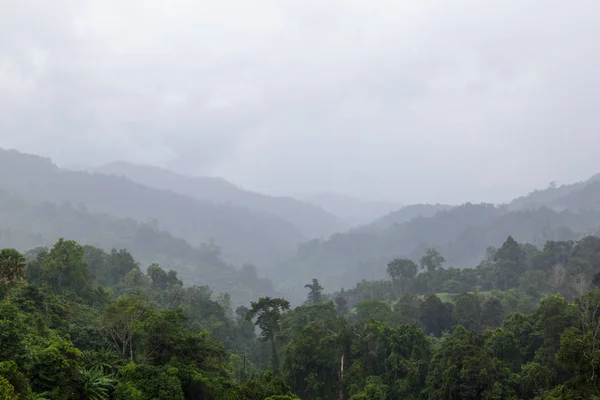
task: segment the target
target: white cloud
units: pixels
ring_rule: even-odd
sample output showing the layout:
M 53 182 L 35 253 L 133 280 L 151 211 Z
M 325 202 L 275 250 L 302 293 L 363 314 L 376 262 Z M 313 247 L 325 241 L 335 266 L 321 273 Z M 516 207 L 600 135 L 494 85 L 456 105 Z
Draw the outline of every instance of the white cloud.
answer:
M 402 201 L 500 200 L 555 179 L 561 182 L 585 178 L 600 169 L 594 149 L 600 146 L 600 124 L 596 116 L 600 83 L 596 77 L 600 61 L 595 42 L 600 30 L 596 22 L 600 3 L 590 0 L 571 2 L 523 0 L 402 2 L 387 0 L 193 1 L 75 1 L 37 2 L 24 0 L 0 5 L 0 144 L 45 154 L 65 163 L 99 163 L 119 158 L 162 165 L 194 173 L 222 174 L 243 185 L 271 192 L 294 193 L 332 190 L 376 197 L 394 197 Z

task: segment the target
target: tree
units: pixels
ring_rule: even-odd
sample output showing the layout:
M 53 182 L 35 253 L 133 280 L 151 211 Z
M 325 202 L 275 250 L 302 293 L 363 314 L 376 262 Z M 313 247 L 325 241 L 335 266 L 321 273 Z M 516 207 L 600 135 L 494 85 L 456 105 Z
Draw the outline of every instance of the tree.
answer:
M 481 305 L 479 297 L 474 294 L 463 292 L 456 297 L 454 302 L 455 304 L 453 315 L 456 324 L 461 325 L 470 330 L 478 331 L 480 327 L 481 315 Z
M 132 362 L 135 359 L 136 335 L 142 328 L 141 322 L 150 312 L 149 308 L 139 297 L 125 297 L 118 300 L 107 308 L 104 314 L 103 321 L 103 330 L 106 342 L 114 348 L 124 358 L 129 358 Z
M 176 271 L 172 270 L 166 271 L 160 267 L 158 263 L 153 263 L 147 268 L 147 273 L 150 278 L 153 287 L 162 290 L 166 290 L 173 286 L 178 284 L 182 286 L 182 281 L 178 277 Z
M 24 278 L 26 269 L 26 260 L 24 256 L 16 250 L 8 248 L 0 250 L 0 283 L 4 283 L 7 289 L 6 300 L 10 303 L 11 287 L 14 282 Z
M 420 260 L 420 264 L 422 269 L 427 269 L 427 271 L 433 271 L 441 267 L 446 261 L 444 257 L 434 248 L 429 248 Z
M 452 325 L 452 309 L 451 304 L 444 303 L 434 294 L 430 294 L 419 307 L 420 320 L 426 333 L 430 333 L 439 336 L 445 331 L 451 329 Z
M 323 301 L 323 297 L 322 294 L 323 288 L 319 283 L 318 279 L 314 278 L 312 280 L 312 284 L 307 284 L 306 283 L 305 288 L 311 289 L 308 295 L 308 301 L 312 304 L 314 304 L 319 303 Z
M 110 283 L 115 284 L 121 281 L 129 272 L 138 267 L 132 255 L 124 249 L 118 250 L 113 248 L 108 256 L 108 266 L 110 277 Z
M 503 284 L 504 290 L 508 289 L 509 285 L 514 285 L 526 266 L 526 254 L 522 247 L 510 235 L 498 251 L 497 250 L 494 256 L 495 268 L 500 279 Z
M 340 295 L 341 296 L 337 296 L 334 300 L 336 307 L 337 312 L 340 316 L 344 316 L 348 314 L 349 309 L 348 308 L 348 302 L 344 297 Z
M 152 286 L 159 289 L 166 290 L 168 286 L 168 280 L 167 273 L 156 263 L 152 263 L 147 269 L 147 274 L 152 282 Z
M 492 297 L 485 300 L 482 307 L 481 314 L 481 320 L 483 327 L 496 327 L 500 326 L 504 318 L 504 310 L 501 302 L 498 298 Z
M 70 289 L 78 293 L 88 285 L 88 272 L 86 263 L 84 257 L 83 247 L 73 240 L 67 240 L 60 238 L 47 255 L 43 267 L 43 277 L 51 284 L 55 291 L 62 293 L 66 289 Z
M 285 311 L 290 309 L 290 304 L 286 299 L 278 298 L 265 297 L 259 298 L 258 302 L 251 302 L 251 306 L 246 315 L 246 319 L 249 320 L 256 318 L 255 325 L 261 329 L 261 338 L 266 341 L 270 341 L 272 350 L 271 359 L 273 371 L 279 371 L 279 363 L 275 341 L 280 331 L 280 323 L 282 315 Z
M 82 386 L 86 398 L 90 400 L 106 400 L 110 398 L 110 392 L 114 387 L 116 383 L 116 380 L 106 374 L 100 369 L 94 369 L 90 370 L 84 369 L 80 371 L 82 375 Z
M 399 259 L 397 258 L 388 263 L 387 272 L 390 277 L 394 283 L 400 282 L 401 291 L 404 292 L 406 288 L 407 282 L 415 277 L 418 271 L 418 267 L 412 260 L 406 259 Z

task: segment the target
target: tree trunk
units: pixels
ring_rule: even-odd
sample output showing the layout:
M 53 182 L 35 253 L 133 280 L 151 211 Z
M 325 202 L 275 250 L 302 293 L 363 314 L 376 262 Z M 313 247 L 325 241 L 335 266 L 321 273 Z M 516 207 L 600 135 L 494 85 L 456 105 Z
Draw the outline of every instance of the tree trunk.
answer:
M 342 352 L 342 354 L 340 364 L 340 385 L 339 396 L 339 400 L 344 400 L 344 390 L 343 386 L 344 370 L 344 352 Z
M 272 348 L 271 361 L 273 371 L 275 375 L 279 375 L 279 361 L 276 349 L 275 338 L 271 339 Z

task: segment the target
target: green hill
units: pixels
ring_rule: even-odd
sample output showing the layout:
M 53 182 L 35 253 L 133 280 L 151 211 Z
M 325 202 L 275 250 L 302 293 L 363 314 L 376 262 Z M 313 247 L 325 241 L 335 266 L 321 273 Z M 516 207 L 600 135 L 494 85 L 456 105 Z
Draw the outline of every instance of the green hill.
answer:
M 159 227 L 195 245 L 207 242 L 212 239 L 224 248 L 223 259 L 235 264 L 251 263 L 263 268 L 271 267 L 293 254 L 297 243 L 307 239 L 293 224 L 269 213 L 229 204 L 219 204 L 143 185 L 121 177 L 92 173 L 70 171 L 58 168 L 50 159 L 11 151 L 0 150 L 0 189 L 4 189 L 34 203 L 44 202 L 59 203 L 68 202 L 76 206 L 83 205 L 93 213 L 105 213 L 123 218 L 131 218 L 139 222 L 157 221 Z
M 597 231 L 600 224 L 600 213 L 596 211 L 574 212 L 566 210 L 560 212 L 545 208 L 522 211 L 510 211 L 505 207 L 499 207 L 489 204 L 468 204 L 439 212 L 428 218 L 421 217 L 384 229 L 367 232 L 359 231 L 333 235 L 330 239 L 323 241 L 316 240 L 300 245 L 296 255 L 282 264 L 282 278 L 285 286 L 316 277 L 330 290 L 336 290 L 343 286 L 347 287 L 362 279 L 380 279 L 386 276 L 386 263 L 394 258 L 405 257 L 418 261 L 427 248 L 435 248 L 443 254 L 447 261 L 447 265 L 459 267 L 474 267 L 484 256 L 488 246 L 500 246 L 509 234 L 519 241 L 540 245 L 549 240 L 574 240 Z
M 276 216 L 292 224 L 305 236 L 309 238 L 327 236 L 344 228 L 343 224 L 338 218 L 319 207 L 289 197 L 273 196 L 266 195 L 242 189 L 231 183 L 221 178 L 211 177 L 194 177 L 178 174 L 168 170 L 151 166 L 137 165 L 125 162 L 114 162 L 92 170 L 104 174 L 122 176 L 147 186 L 168 190 L 193 197 L 197 199 L 243 207 Z
M 65 203 L 58 205 L 47 203 L 35 205 L 5 191 L 0 191 L 0 248 L 13 247 L 23 251 L 41 246 L 50 247 L 61 237 L 76 238 L 83 244 L 88 244 L 108 250 L 112 248 L 127 249 L 140 261 L 144 270 L 150 263 L 157 262 L 165 267 L 177 270 L 187 285 L 207 285 L 219 292 L 229 292 L 238 304 L 245 303 L 261 295 L 272 295 L 274 292 L 269 281 L 257 277 L 255 269 L 248 265 L 239 270 L 222 261 L 219 247 L 207 245 L 197 248 L 180 239 L 149 224 L 139 223 L 131 219 L 120 219 L 105 214 L 101 215 L 92 214 L 83 207 L 77 208 Z

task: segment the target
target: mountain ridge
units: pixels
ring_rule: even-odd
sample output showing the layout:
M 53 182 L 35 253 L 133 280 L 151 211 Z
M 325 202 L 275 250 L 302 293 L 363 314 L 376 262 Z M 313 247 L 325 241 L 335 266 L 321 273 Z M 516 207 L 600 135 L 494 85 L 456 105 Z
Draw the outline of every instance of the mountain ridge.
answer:
M 110 175 L 123 176 L 135 182 L 148 186 L 171 191 L 176 193 L 193 197 L 199 200 L 203 200 L 243 207 L 271 214 L 289 222 L 298 228 L 303 235 L 309 238 L 328 236 L 333 233 L 346 228 L 342 221 L 332 214 L 313 204 L 290 197 L 267 195 L 244 189 L 220 177 L 205 177 L 184 175 L 159 167 L 136 164 L 123 161 L 116 161 L 99 167 L 91 168 L 89 172 L 97 172 Z
M 294 225 L 271 214 L 242 207 L 199 200 L 192 197 L 146 186 L 125 178 L 102 174 L 61 169 L 48 158 L 12 151 L 0 150 L 0 170 L 11 172 L 0 175 L 0 187 L 35 203 L 48 202 L 58 204 L 68 202 L 75 205 L 83 204 L 93 212 L 104 213 L 123 218 L 131 218 L 139 222 L 158 221 L 160 228 L 195 245 L 214 239 L 223 249 L 224 258 L 229 262 L 240 265 L 246 263 L 256 264 L 260 269 L 272 267 L 293 253 L 298 243 L 307 239 Z

